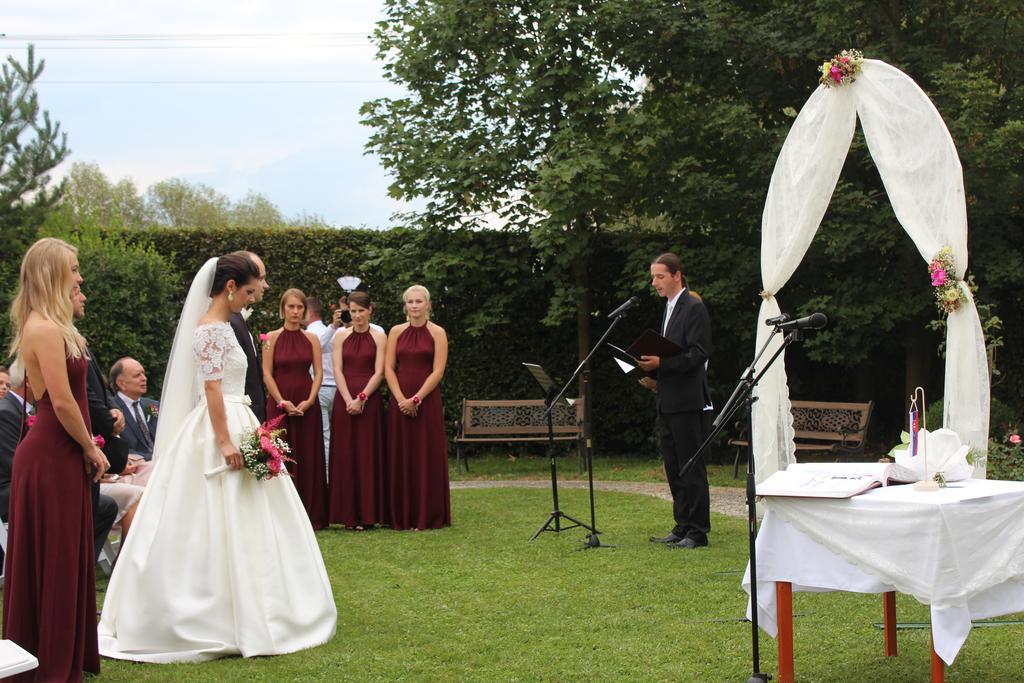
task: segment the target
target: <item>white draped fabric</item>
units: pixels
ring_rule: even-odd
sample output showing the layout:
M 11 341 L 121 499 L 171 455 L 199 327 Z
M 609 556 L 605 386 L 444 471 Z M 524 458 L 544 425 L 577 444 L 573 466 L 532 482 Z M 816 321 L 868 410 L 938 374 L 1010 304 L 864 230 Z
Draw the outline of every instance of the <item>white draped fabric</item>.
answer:
M 831 88 L 819 85 L 799 113 L 781 151 L 772 176 L 762 220 L 762 303 L 758 317 L 756 349 L 761 349 L 772 331 L 764 321 L 781 313 L 776 297 L 802 260 L 824 216 L 848 152 L 859 115 L 866 141 L 899 221 L 911 237 L 927 264 L 943 246 L 951 246 L 960 278 L 967 265 L 967 220 L 961 167 L 951 136 L 935 107 L 914 81 L 896 68 L 876 60 L 865 60 L 855 83 Z M 974 301 L 966 287 L 967 302 L 948 317 L 944 426 L 957 432 L 963 442 L 984 453 L 988 444 L 989 384 L 984 339 Z M 753 437 L 758 482 L 796 460 L 784 354 L 760 381 L 754 406 Z M 758 365 L 762 368 L 782 340 L 777 337 Z M 975 477 L 985 477 L 984 458 L 975 462 Z M 921 270 L 922 287 L 929 287 L 926 268 Z

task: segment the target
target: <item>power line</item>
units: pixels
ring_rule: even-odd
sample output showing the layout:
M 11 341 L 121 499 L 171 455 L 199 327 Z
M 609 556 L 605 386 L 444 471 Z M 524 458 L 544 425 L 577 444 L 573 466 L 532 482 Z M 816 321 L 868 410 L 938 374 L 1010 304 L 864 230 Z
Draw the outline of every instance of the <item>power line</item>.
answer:
M 309 43 L 300 45 L 276 44 L 220 45 L 143 45 L 131 46 L 127 45 L 107 46 L 42 46 L 33 44 L 35 51 L 54 51 L 58 50 L 93 51 L 122 50 L 198 50 L 221 49 L 302 49 L 321 48 L 372 47 L 373 43 L 367 42 L 359 43 Z M 27 50 L 30 44 L 6 46 L 13 50 Z
M 156 41 L 176 41 L 217 40 L 229 38 L 333 38 L 356 37 L 365 39 L 370 31 L 363 32 L 287 33 L 204 33 L 182 34 L 6 34 L 0 35 L 0 40 L 49 41 L 128 41 L 133 42 Z
M 166 84 L 181 85 L 245 85 L 252 84 L 269 85 L 292 84 L 387 84 L 391 82 L 384 80 L 314 79 L 249 80 L 51 80 L 41 79 L 38 83 L 49 85 L 162 85 Z

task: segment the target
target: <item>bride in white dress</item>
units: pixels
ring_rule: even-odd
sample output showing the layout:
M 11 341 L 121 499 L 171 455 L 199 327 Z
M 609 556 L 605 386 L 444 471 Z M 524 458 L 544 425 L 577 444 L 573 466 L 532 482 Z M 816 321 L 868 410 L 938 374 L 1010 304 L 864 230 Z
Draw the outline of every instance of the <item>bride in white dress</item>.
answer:
M 247 470 L 234 471 L 242 462 L 238 448 L 239 434 L 259 425 L 243 392 L 247 360 L 228 323 L 228 315 L 251 303 L 260 272 L 247 257 L 231 255 L 208 261 L 197 273 L 183 309 L 166 373 L 161 402 L 161 421 L 154 448 L 155 468 L 109 583 L 99 628 L 100 653 L 108 657 L 148 662 L 201 661 L 229 655 L 256 656 L 288 653 L 327 642 L 335 632 L 336 608 L 323 560 L 303 506 L 288 475 L 258 482 Z M 208 478 L 203 475 L 226 463 L 233 469 Z

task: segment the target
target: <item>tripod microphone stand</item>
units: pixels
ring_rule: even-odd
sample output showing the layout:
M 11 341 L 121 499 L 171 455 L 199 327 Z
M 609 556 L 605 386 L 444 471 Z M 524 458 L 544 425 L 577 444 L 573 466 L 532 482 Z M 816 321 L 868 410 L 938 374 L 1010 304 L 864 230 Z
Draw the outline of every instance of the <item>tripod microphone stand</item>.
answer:
M 583 379 L 584 417 L 584 433 L 591 519 L 591 525 L 582 524 L 591 531 L 582 549 L 609 547 L 615 547 L 601 543 L 598 537 L 600 533 L 596 528 L 596 513 L 594 497 L 593 472 L 592 425 L 591 414 L 591 395 L 589 372 L 589 362 L 598 349 L 602 347 L 606 340 L 634 302 L 628 306 L 621 306 L 613 315 L 613 321 L 574 372 L 547 410 L 549 414 L 558 399 L 562 397 L 577 378 L 582 374 Z
M 755 368 L 780 329 L 777 325 L 750 365 L 743 372 L 731 396 L 714 422 L 712 431 L 681 470 L 682 475 L 705 453 L 713 440 L 732 419 L 741 408 L 745 407 L 748 424 L 748 454 L 746 488 L 746 503 L 748 511 L 748 536 L 749 556 L 753 672 L 746 683 L 766 683 L 771 676 L 760 671 L 756 559 L 756 539 L 757 533 L 755 467 L 753 448 L 753 430 L 752 407 L 757 398 L 753 393 L 760 380 L 777 359 L 792 343 L 803 339 L 803 330 L 794 327 L 786 331 L 781 344 L 758 374 Z
M 548 531 L 556 533 L 578 527 L 584 527 L 594 532 L 593 525 L 588 526 L 583 522 L 561 511 L 559 505 L 557 475 L 557 463 L 554 437 L 553 414 L 556 403 L 561 397 L 561 393 L 555 395 L 556 387 L 553 380 L 541 366 L 529 363 L 523 363 L 538 382 L 546 393 L 544 415 L 547 425 L 548 445 L 547 449 L 550 465 L 550 470 L 553 504 L 553 510 L 543 524 L 529 540 L 534 541 L 541 533 Z M 572 523 L 567 526 L 562 524 L 563 519 Z

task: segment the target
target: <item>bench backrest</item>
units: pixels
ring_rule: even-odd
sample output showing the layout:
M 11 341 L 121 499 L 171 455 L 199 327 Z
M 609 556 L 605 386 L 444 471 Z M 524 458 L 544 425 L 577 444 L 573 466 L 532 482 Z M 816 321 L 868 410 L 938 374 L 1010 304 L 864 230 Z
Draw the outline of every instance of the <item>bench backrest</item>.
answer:
M 464 399 L 460 432 L 463 436 L 476 435 L 547 435 L 544 400 L 539 399 L 517 400 L 478 400 Z M 562 403 L 557 404 L 553 414 L 553 430 L 555 435 L 579 434 L 582 428 L 584 403 L 582 399 L 576 399 L 572 406 Z
M 805 401 L 791 401 L 793 416 L 793 423 L 796 438 L 830 441 L 842 441 L 846 432 L 846 442 L 854 446 L 864 440 L 874 402 L 860 403 L 848 403 Z

